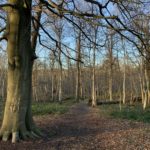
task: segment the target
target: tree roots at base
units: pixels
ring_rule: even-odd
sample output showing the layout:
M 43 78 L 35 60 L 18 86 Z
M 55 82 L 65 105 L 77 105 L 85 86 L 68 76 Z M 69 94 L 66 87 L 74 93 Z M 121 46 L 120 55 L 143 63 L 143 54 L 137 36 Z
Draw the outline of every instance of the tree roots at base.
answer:
M 39 129 L 35 128 L 31 131 L 24 130 L 14 131 L 16 132 L 5 131 L 1 130 L 0 133 L 0 137 L 2 140 L 3 141 L 8 141 L 10 138 L 11 136 L 12 143 L 15 143 L 20 141 L 21 140 L 34 139 L 38 139 L 44 137 L 44 134 L 42 133 L 41 132 Z

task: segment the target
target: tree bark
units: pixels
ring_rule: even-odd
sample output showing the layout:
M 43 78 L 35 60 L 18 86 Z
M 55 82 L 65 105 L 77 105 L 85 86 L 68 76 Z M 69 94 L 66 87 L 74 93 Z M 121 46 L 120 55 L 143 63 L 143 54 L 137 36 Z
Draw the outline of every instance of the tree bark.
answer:
M 61 57 L 61 42 L 60 44 L 61 40 L 59 35 L 59 48 L 58 46 L 59 50 L 59 53 L 58 51 L 59 55 L 58 58 L 59 56 L 58 60 L 59 58 L 59 67 L 60 71 L 59 76 L 59 91 L 58 95 L 59 99 L 58 97 L 59 101 L 60 104 L 62 101 L 62 79 L 63 71 Z
M 111 30 L 109 30 L 108 33 L 108 59 L 109 63 L 107 64 L 109 64 L 109 68 L 108 72 L 109 78 L 108 88 L 109 98 L 110 101 L 113 101 L 113 76 L 114 72 L 113 74 L 114 59 L 113 55 L 114 41 L 115 43 L 114 38 L 115 32 Z
M 77 41 L 77 59 L 76 57 L 77 61 L 77 65 L 76 63 L 77 67 L 76 80 L 76 93 L 75 98 L 78 103 L 81 95 L 80 94 L 81 91 L 80 90 L 81 83 L 80 82 L 80 68 L 81 54 L 81 31 L 79 31 L 79 33 Z
M 92 74 L 92 107 L 95 107 L 97 104 L 96 97 L 96 93 L 95 80 L 95 49 L 94 47 L 93 54 L 93 61 Z
M 54 72 L 55 60 L 53 52 L 52 51 L 50 59 L 51 61 L 51 73 L 50 71 L 51 75 L 51 101 L 54 101 L 54 88 L 55 90 L 54 85 Z
M 8 9 L 8 29 L 9 33 L 7 38 L 8 40 L 7 46 L 8 60 L 8 68 L 7 91 L 7 95 L 4 113 L 4 115 L 0 132 L 0 136 L 1 136 L 3 141 L 7 141 L 12 134 L 12 142 L 14 143 L 20 139 L 25 139 L 28 137 L 37 137 L 38 131 L 35 127 L 32 117 L 31 107 L 32 85 L 32 68 L 33 64 L 32 55 L 33 55 L 31 45 L 31 6 L 32 0 L 27 0 L 25 4 L 22 0 L 9 0 L 8 2 L 12 4 L 18 6 L 13 8 L 12 7 Z
M 126 58 L 127 54 L 126 56 L 126 51 L 123 39 L 122 40 L 123 47 L 124 53 L 124 64 L 123 77 L 123 98 L 122 101 L 124 105 L 126 102 Z

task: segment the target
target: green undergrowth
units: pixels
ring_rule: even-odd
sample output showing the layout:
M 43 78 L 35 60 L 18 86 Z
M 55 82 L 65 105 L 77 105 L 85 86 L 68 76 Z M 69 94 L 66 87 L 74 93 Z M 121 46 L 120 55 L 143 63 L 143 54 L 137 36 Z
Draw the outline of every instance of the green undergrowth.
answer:
M 56 114 L 62 114 L 66 113 L 69 109 L 75 102 L 76 101 L 70 100 L 65 100 L 67 101 L 63 101 L 61 104 L 57 102 L 34 102 L 32 106 L 32 109 L 33 115 L 41 115 Z
M 131 106 L 125 105 L 121 107 L 119 105 L 115 104 L 113 105 L 105 105 L 97 106 L 100 108 L 100 112 L 101 114 L 109 117 L 118 118 L 132 120 L 150 123 L 150 108 L 148 108 L 145 110 L 143 110 L 141 105 L 139 104 L 135 104 L 137 105 Z
M 73 104 L 75 104 L 75 100 L 71 99 L 66 99 L 68 100 L 63 101 L 61 104 L 57 102 L 33 102 L 32 107 L 32 108 L 33 115 L 37 115 L 35 116 L 39 115 L 54 114 L 62 114 L 66 113 Z M 0 120 L 2 119 L 4 107 L 4 102 L 2 101 L 0 101 Z

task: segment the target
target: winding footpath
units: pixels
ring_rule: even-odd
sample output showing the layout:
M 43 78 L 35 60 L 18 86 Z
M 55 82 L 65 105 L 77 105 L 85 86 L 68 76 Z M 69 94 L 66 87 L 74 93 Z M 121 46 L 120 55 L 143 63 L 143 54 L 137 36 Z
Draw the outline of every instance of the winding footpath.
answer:
M 38 117 L 35 117 L 35 120 L 39 127 L 42 129 L 46 136 L 46 138 L 38 140 L 23 141 L 14 145 L 10 144 L 10 142 L 0 142 L 0 150 L 150 150 L 150 124 L 147 124 L 119 119 L 115 119 L 103 117 L 98 109 L 94 108 L 94 109 L 89 107 L 84 103 L 80 103 L 71 107 L 69 112 L 63 115 L 57 116 L 50 115 Z

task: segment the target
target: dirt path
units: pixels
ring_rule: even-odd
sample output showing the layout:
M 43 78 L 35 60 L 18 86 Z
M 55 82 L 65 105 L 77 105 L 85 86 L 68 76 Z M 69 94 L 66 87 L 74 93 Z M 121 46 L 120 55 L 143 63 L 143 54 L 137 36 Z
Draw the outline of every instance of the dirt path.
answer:
M 90 108 L 84 103 L 80 103 L 72 107 L 68 113 L 61 116 L 57 116 L 47 115 L 49 116 L 36 117 L 35 120 L 40 127 L 46 135 L 46 138 L 39 140 L 34 140 L 26 141 L 19 143 L 15 145 L 8 142 L 4 143 L 0 141 L 0 150 L 5 150 L 3 149 L 10 150 L 150 150 L 150 125 L 141 123 L 123 120 L 118 120 L 109 118 L 105 118 L 99 114 L 98 109 L 94 109 Z

